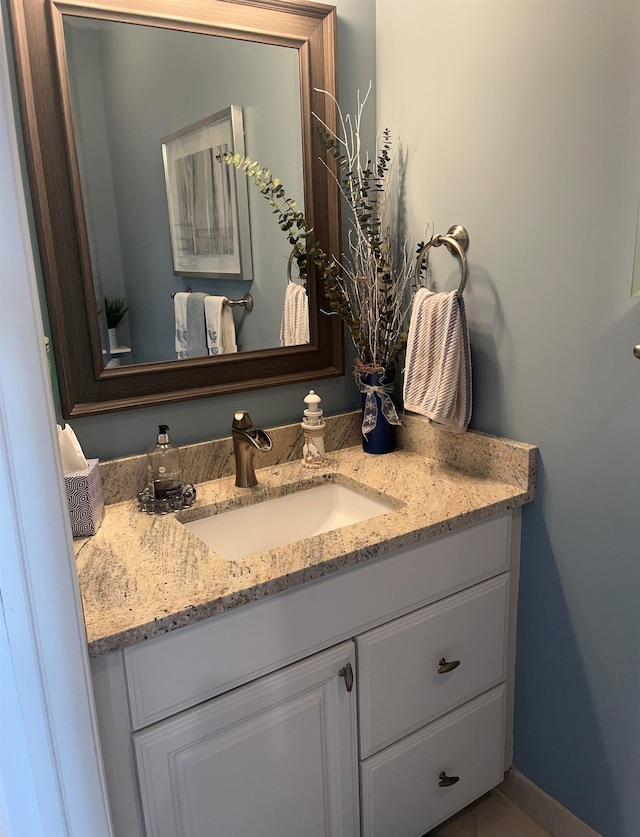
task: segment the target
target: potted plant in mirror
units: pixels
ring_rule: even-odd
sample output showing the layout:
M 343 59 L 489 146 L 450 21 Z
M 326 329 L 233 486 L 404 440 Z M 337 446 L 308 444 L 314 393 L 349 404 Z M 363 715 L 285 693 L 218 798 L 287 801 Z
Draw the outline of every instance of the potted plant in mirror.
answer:
M 120 297 L 110 297 L 104 296 L 104 311 L 107 323 L 109 342 L 109 349 L 113 351 L 118 348 L 119 343 L 116 330 L 118 325 L 126 313 L 129 309 L 125 299 Z
M 341 136 L 332 131 L 319 118 L 319 131 L 328 155 L 335 163 L 326 162 L 327 168 L 335 178 L 348 212 L 348 231 L 345 251 L 339 257 L 327 254 L 316 240 L 303 214 L 288 196 L 282 183 L 257 161 L 229 153 L 221 155 L 219 159 L 245 172 L 268 201 L 291 245 L 302 277 L 306 278 L 309 260 L 316 265 L 320 273 L 330 309 L 344 321 L 357 353 L 353 375 L 362 395 L 363 414 L 362 429 L 364 451 L 374 453 L 385 453 L 393 449 L 393 426 L 400 424 L 392 398 L 397 357 L 406 344 L 415 262 L 412 247 L 398 229 L 397 199 L 398 195 L 397 160 L 399 141 L 392 138 L 389 130 L 383 131 L 374 158 L 363 151 L 361 141 L 362 114 L 371 89 L 358 103 L 355 115 L 344 115 L 336 101 Z

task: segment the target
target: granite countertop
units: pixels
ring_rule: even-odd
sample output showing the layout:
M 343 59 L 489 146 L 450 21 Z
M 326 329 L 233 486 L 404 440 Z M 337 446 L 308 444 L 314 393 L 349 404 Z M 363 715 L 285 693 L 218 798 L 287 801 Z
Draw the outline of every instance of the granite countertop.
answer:
M 198 500 L 192 508 L 174 515 L 150 516 L 139 512 L 133 499 L 107 505 L 103 524 L 95 536 L 76 543 L 76 559 L 90 653 L 93 657 L 119 649 L 322 577 L 493 516 L 534 499 L 537 448 L 529 445 L 472 432 L 440 442 L 423 421 L 413 419 L 401 429 L 401 449 L 382 456 L 365 455 L 360 445 L 332 451 L 320 469 L 305 468 L 301 460 L 283 461 L 255 470 L 260 484 L 254 489 L 237 489 L 232 475 L 198 484 Z M 224 559 L 187 530 L 180 522 L 333 480 L 389 502 L 393 509 L 384 515 L 236 561 Z

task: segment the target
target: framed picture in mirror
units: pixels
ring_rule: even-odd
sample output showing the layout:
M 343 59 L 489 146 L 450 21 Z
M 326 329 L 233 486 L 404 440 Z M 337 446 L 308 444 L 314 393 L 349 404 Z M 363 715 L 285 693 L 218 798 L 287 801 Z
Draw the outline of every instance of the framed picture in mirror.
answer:
M 233 168 L 222 164 L 217 158 L 225 152 L 244 154 L 244 133 L 242 107 L 233 105 L 161 139 L 167 197 L 174 273 L 178 275 L 252 280 L 252 265 L 247 178 L 239 178 Z

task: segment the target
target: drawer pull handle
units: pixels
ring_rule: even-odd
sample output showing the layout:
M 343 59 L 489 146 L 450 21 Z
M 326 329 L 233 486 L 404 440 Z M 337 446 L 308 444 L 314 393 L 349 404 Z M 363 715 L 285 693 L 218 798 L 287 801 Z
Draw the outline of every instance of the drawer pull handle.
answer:
M 348 662 L 347 665 L 343 667 L 339 670 L 339 676 L 345 677 L 344 678 L 347 692 L 351 692 L 353 687 L 353 683 L 354 679 L 352 666 Z
M 438 673 L 441 674 L 447 673 L 452 671 L 460 665 L 460 660 L 447 661 L 444 657 L 439 660 L 439 664 Z
M 448 787 L 453 785 L 458 782 L 460 777 L 456 776 L 447 776 L 445 771 L 442 771 L 439 775 L 439 783 L 438 783 L 440 787 Z

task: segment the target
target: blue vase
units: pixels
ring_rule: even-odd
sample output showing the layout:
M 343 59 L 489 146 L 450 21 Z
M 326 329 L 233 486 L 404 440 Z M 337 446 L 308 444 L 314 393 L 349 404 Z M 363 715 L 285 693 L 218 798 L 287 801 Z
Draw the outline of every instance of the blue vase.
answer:
M 375 426 L 371 428 L 367 434 L 362 434 L 364 452 L 372 454 L 383 454 L 391 452 L 394 448 L 395 442 L 395 426 L 389 422 L 383 413 L 381 402 L 381 396 L 373 391 L 372 396 L 375 400 L 377 411 L 377 418 Z M 382 386 L 389 395 L 392 391 L 395 374 L 395 370 L 391 370 L 384 373 L 371 373 L 361 375 L 360 380 L 364 386 Z M 362 407 L 364 416 L 367 395 L 366 390 L 362 395 Z

